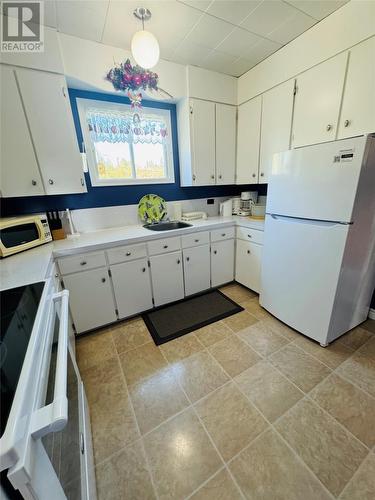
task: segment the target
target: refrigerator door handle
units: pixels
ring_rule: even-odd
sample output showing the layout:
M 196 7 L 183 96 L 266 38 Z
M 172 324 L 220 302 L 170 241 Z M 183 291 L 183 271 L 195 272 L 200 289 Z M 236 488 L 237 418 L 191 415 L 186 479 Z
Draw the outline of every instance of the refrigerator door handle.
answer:
M 296 223 L 310 225 L 322 227 L 332 227 L 340 225 L 349 225 L 353 224 L 352 222 L 330 221 L 317 220 L 300 218 L 291 217 L 274 214 L 268 214 L 275 220 L 280 220 L 282 221 Z

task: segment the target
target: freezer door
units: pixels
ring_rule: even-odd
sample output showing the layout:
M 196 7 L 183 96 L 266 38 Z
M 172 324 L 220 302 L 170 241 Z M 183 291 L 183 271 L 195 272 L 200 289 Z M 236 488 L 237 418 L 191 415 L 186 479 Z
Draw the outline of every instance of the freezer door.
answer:
M 266 219 L 263 252 L 260 304 L 275 316 L 293 328 L 307 336 L 325 344 L 342 261 L 343 254 L 349 226 L 335 223 L 301 220 L 267 215 Z
M 318 220 L 346 222 L 352 221 L 352 213 L 363 157 L 366 141 L 366 136 L 316 145 L 296 149 L 274 155 L 271 174 L 269 182 L 267 204 L 267 213 Z

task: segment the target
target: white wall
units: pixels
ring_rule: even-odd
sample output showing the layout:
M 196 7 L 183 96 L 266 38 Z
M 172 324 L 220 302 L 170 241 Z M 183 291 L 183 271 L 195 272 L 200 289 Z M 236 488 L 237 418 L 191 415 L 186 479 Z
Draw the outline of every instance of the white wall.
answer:
M 375 0 L 352 0 L 275 53 L 246 73 L 238 79 L 238 103 L 240 104 L 265 91 L 283 82 L 366 39 L 375 34 Z
M 227 75 L 219 73 L 193 66 L 188 66 L 187 74 L 188 76 L 188 91 L 189 97 L 193 97 L 228 104 L 237 104 L 237 78 Z

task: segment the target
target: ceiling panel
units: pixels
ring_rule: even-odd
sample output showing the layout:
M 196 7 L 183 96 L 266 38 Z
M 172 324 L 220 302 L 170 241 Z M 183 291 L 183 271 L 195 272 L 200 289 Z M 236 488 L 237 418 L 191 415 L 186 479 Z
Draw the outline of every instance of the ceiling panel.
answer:
M 224 53 L 216 50 L 213 50 L 207 58 L 203 62 L 205 68 L 215 71 L 227 74 L 231 74 L 231 68 L 232 64 L 236 58 L 229 54 Z
M 240 1 L 236 0 L 214 0 L 208 8 L 207 13 L 217 17 L 234 24 L 239 25 L 244 18 L 260 4 L 263 0 L 244 0 Z
M 172 57 L 172 60 L 178 62 L 186 64 L 195 65 L 202 65 L 204 60 L 208 57 L 212 50 L 208 48 L 195 43 L 188 40 L 184 40 L 178 47 Z
M 212 2 L 212 0 L 176 0 L 180 3 L 186 4 L 186 5 L 197 9 L 202 11 L 202 12 L 206 11 L 206 10 Z M 169 0 L 165 0 L 163 1 L 167 1 Z
M 236 28 L 215 48 L 218 50 L 232 55 L 238 58 L 248 51 L 253 46 L 258 42 L 262 40 L 260 37 L 240 28 Z
M 286 44 L 298 36 L 305 31 L 312 27 L 316 22 L 316 20 L 309 16 L 297 10 L 294 15 L 289 18 L 283 23 L 279 25 L 276 29 L 268 34 L 268 37 L 272 40 L 282 44 Z
M 201 18 L 188 35 L 189 40 L 206 47 L 213 49 L 234 29 L 234 26 L 220 19 L 204 14 L 203 13 Z
M 249 68 L 251 65 L 249 61 L 243 58 L 238 58 L 238 59 L 231 63 L 228 67 L 228 73 L 232 75 L 238 77 L 245 73 Z
M 101 41 L 103 31 L 105 22 L 108 5 L 108 0 L 102 0 L 94 1 L 88 0 L 83 2 L 74 0 L 64 1 L 60 0 L 56 2 L 57 24 L 58 30 L 68 34 L 95 41 Z
M 256 44 L 249 50 L 243 54 L 243 58 L 247 60 L 251 63 L 251 67 L 257 64 L 270 55 L 280 48 L 283 45 L 267 40 L 262 40 Z
M 290 4 L 295 7 L 318 20 L 320 20 L 327 16 L 342 6 L 350 0 L 347 0 L 289 0 L 285 0 Z

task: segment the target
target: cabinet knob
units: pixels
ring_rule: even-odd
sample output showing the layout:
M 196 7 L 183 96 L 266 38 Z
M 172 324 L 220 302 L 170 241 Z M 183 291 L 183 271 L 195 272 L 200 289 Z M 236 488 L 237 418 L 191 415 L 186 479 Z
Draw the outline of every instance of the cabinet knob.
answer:
M 50 185 L 53 185 L 54 183 L 53 179 L 49 179 L 48 181 Z
M 130 256 L 131 254 L 131 252 L 126 252 L 126 256 Z
M 62 93 L 64 97 L 66 97 L 66 93 L 64 85 L 62 88 Z
M 81 185 L 84 186 L 85 185 L 84 180 L 81 176 L 80 181 L 81 179 Z
M 213 175 L 211 175 L 211 179 L 215 179 L 215 176 Z
M 57 274 L 56 272 L 54 276 L 56 277 L 54 278 L 56 278 L 60 277 L 59 276 L 58 272 Z
M 262 171 L 260 175 L 261 175 L 262 178 L 264 175 L 264 173 Z
M 33 186 L 36 186 L 37 185 L 37 181 L 33 179 L 31 182 Z
M 146 273 L 146 269 L 144 266 L 142 269 L 143 274 L 145 271 Z
M 247 235 L 249 236 L 247 237 L 252 238 L 252 235 L 250 234 Z
M 166 249 L 168 248 L 168 245 L 164 245 L 163 248 Z
M 214 254 L 216 255 L 217 254 L 217 250 L 214 250 Z
M 177 264 L 181 264 L 179 263 L 181 262 L 179 258 L 177 261 Z
M 253 172 L 252 177 L 255 178 L 256 176 L 255 172 L 254 174 Z
M 192 178 L 194 182 L 196 179 L 196 175 L 193 175 Z
M 103 284 L 104 283 L 106 282 L 106 278 L 103 277 L 101 280 Z
M 346 119 L 344 122 L 344 127 L 348 127 L 350 124 L 350 120 Z
M 226 233 L 222 233 L 221 236 L 224 237 L 226 236 Z
M 221 174 L 218 176 L 220 180 L 221 178 L 222 180 L 222 175 Z
M 247 254 L 250 254 L 251 253 L 250 250 L 247 250 Z
M 327 131 L 333 130 L 331 129 L 333 128 L 331 124 L 328 124 L 326 128 Z
M 188 257 L 187 256 L 186 261 L 189 261 L 191 259 Z
M 199 243 L 199 239 L 198 239 L 193 240 L 197 243 L 198 241 Z
M 81 264 L 79 265 L 83 266 L 87 264 L 87 262 L 85 261 L 83 261 L 79 263 Z
M 193 108 L 194 107 L 190 106 L 190 114 L 193 114 Z

